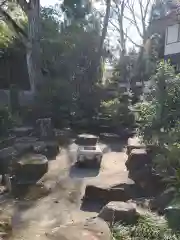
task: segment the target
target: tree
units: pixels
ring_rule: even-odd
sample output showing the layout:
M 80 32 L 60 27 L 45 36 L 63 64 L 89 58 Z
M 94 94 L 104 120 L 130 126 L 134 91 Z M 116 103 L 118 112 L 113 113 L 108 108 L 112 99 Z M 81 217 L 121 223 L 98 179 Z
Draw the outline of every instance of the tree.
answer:
M 47 81 L 44 83 L 36 102 L 38 102 L 39 114 L 45 114 L 50 116 L 54 119 L 60 119 L 55 122 L 67 121 L 68 118 L 72 122 L 78 121 L 82 119 L 91 122 L 93 117 L 97 114 L 100 103 L 101 96 L 101 88 L 98 84 L 97 76 L 94 73 L 94 63 L 96 60 L 100 39 L 98 20 L 93 17 L 76 22 L 75 20 L 71 25 L 67 26 L 60 32 L 61 23 L 56 17 L 56 13 L 47 8 L 42 10 L 42 37 L 41 46 L 43 65 L 47 73 Z M 94 74 L 94 78 L 91 77 Z
M 26 48 L 26 58 L 27 64 L 30 83 L 32 92 L 35 92 L 38 86 L 42 81 L 41 67 L 40 50 L 40 4 L 39 0 L 32 0 L 28 1 L 24 0 L 16 0 L 15 2 L 21 9 L 26 15 L 28 20 L 28 24 L 27 33 L 25 32 L 23 28 L 18 25 L 11 15 L 11 10 L 9 14 L 8 7 L 10 3 L 11 5 L 11 1 L 6 0 L 1 4 L 0 9 L 0 14 L 4 17 L 4 21 L 10 26 L 10 28 L 14 30 L 16 36 L 19 36 Z
M 162 176 L 168 177 L 172 175 L 175 176 L 177 171 L 180 167 L 179 160 L 180 144 L 179 146 L 180 134 L 180 116 L 179 112 L 180 106 L 180 93 L 179 80 L 180 76 L 175 74 L 174 69 L 169 63 L 161 62 L 158 66 L 156 72 L 152 77 L 150 89 L 147 100 L 142 103 L 138 103 L 137 113 L 138 119 L 140 123 L 139 126 L 139 130 L 140 134 L 143 138 L 146 143 L 150 143 L 156 146 L 156 158 L 154 158 L 154 162 L 157 169 Z
M 86 1 L 80 0 L 64 0 L 61 6 L 62 10 L 66 13 L 67 18 L 74 20 L 83 19 L 86 15 L 90 13 L 91 9 L 91 2 L 90 0 Z
M 111 5 L 111 0 L 106 0 L 106 10 L 103 22 L 102 32 L 101 34 L 100 41 L 97 53 L 96 60 L 94 62 L 94 73 L 97 74 L 98 77 L 101 81 L 102 76 L 101 75 L 101 71 L 102 57 L 103 53 L 104 43 L 106 37 L 108 25 L 109 21 Z M 94 74 L 93 73 L 92 78 L 94 78 Z

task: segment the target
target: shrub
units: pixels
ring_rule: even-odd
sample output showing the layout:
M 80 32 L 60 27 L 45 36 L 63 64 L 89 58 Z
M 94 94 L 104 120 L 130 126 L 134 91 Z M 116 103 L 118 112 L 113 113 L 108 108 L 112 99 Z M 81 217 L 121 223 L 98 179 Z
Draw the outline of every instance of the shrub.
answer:
M 114 127 L 121 127 L 119 126 L 129 127 L 134 126 L 134 116 L 130 109 L 129 110 L 128 102 L 118 98 L 115 98 L 108 101 L 103 101 L 101 104 L 101 115 L 105 117 L 111 119 L 111 121 Z
M 179 233 L 175 233 L 170 229 L 169 229 L 167 224 L 165 220 L 161 220 L 163 219 L 157 217 L 157 218 L 146 215 L 141 217 L 136 225 L 126 225 L 120 224 L 114 227 L 113 232 L 113 234 L 114 240 L 156 240 L 154 239 L 163 240 L 178 240 L 180 239 L 180 235 L 177 234 Z

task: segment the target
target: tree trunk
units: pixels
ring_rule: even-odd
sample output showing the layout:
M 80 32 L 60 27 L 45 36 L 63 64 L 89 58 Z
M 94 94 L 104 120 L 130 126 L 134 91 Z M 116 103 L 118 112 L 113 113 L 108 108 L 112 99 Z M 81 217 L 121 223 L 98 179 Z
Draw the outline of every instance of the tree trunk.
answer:
M 34 67 L 32 53 L 32 47 L 27 46 L 26 49 L 26 55 L 27 67 L 29 78 L 31 90 L 34 94 L 35 93 L 36 87 L 36 71 Z
M 105 14 L 103 26 L 102 33 L 100 41 L 99 49 L 98 53 L 98 57 L 100 57 L 97 59 L 100 59 L 102 55 L 102 53 L 104 41 L 106 37 L 108 24 L 110 15 L 111 1 L 112 0 L 106 0 L 106 14 Z
M 124 31 L 124 26 L 123 21 L 124 15 L 125 1 L 123 0 L 121 4 L 120 15 L 118 17 L 119 26 L 120 34 L 120 45 L 121 47 L 120 58 L 122 57 L 123 59 L 126 53 L 126 43 Z
M 103 47 L 107 32 L 108 24 L 110 15 L 111 1 L 112 0 L 106 0 L 106 13 L 104 19 L 102 33 L 100 40 L 100 41 L 97 57 L 97 62 L 96 66 L 97 78 L 99 79 L 102 77 L 100 76 L 101 72 L 100 70 L 101 64 L 103 51 Z
M 42 81 L 41 65 L 40 56 L 40 33 L 39 35 L 40 29 L 40 4 L 39 0 L 31 0 L 29 4 L 27 12 L 28 22 L 28 44 L 26 47 L 26 53 L 27 65 L 30 83 L 32 92 L 35 92 Z

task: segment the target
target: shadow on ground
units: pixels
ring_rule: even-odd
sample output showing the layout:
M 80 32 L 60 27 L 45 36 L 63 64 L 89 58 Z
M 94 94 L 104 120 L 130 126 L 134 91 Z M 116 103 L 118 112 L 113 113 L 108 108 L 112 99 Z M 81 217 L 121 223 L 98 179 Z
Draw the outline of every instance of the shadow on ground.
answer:
M 99 201 L 84 200 L 82 203 L 81 207 L 80 209 L 85 212 L 94 212 L 99 213 L 106 204 L 107 203 L 99 200 Z
M 95 177 L 99 174 L 99 170 L 101 169 L 97 168 L 87 168 L 83 167 L 85 168 L 80 167 L 82 168 L 77 167 L 74 163 L 74 165 L 72 165 L 70 169 L 69 176 L 72 178 L 80 178 Z

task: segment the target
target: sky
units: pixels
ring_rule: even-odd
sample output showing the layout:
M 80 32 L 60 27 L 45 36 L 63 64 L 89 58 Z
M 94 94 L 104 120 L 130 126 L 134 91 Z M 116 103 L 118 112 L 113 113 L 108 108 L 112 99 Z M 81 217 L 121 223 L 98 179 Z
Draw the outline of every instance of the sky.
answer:
M 42 0 L 40 1 L 42 6 L 53 5 L 57 3 L 59 1 L 55 0 Z

